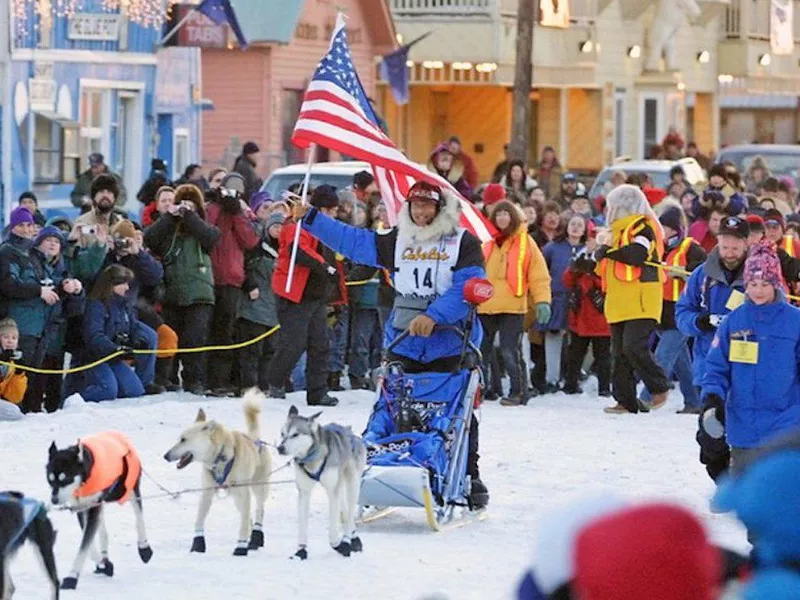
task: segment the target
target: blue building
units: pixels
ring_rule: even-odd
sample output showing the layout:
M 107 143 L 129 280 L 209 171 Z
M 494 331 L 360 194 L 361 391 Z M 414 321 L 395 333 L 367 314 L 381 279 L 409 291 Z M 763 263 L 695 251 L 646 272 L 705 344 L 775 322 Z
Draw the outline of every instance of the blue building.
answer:
M 2 219 L 5 223 L 20 193 L 29 189 L 37 193 L 44 214 L 78 214 L 69 197 L 78 175 L 88 168 L 88 156 L 95 151 L 103 154 L 110 170 L 120 175 L 127 190 L 127 209 L 135 215 L 142 209 L 135 196 L 150 171 L 150 159 L 157 156 L 166 160 L 172 171 L 197 159 L 199 143 L 199 106 L 193 102 L 193 90 L 199 80 L 199 55 L 195 49 L 157 49 L 162 29 L 157 25 L 144 26 L 123 12 L 104 10 L 102 0 L 84 0 L 78 12 L 68 16 L 34 14 L 34 2 L 26 3 L 26 15 L 9 14 L 9 0 L 0 0 L 0 26 L 9 30 L 0 32 L 0 40 L 9 38 L 8 48 L 0 49 L 0 78 L 3 88 L 0 116 L 0 186 L 3 204 Z M 130 5 L 149 6 L 149 13 L 138 12 L 137 21 L 148 18 L 160 21 L 158 0 L 134 0 Z M 158 69 L 167 69 L 170 75 L 159 78 Z M 181 65 L 173 69 L 172 59 Z

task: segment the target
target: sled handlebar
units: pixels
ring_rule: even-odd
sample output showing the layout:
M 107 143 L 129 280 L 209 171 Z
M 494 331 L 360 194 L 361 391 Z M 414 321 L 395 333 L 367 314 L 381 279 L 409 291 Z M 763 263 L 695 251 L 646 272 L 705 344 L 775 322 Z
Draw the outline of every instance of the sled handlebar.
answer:
M 477 355 L 480 356 L 480 350 L 472 342 L 469 338 L 467 333 L 462 329 L 456 326 L 450 325 L 436 325 L 433 331 L 449 331 L 457 334 L 464 344 L 467 347 Z M 405 329 L 402 333 L 395 338 L 384 350 L 385 354 L 389 354 L 393 349 L 403 341 L 410 336 L 409 330 Z

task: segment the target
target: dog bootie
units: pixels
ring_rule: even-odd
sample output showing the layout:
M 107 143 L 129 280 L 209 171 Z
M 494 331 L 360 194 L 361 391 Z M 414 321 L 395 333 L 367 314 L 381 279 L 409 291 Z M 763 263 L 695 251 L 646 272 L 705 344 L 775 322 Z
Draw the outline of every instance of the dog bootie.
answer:
M 248 548 L 251 550 L 255 550 L 259 548 L 264 547 L 264 537 L 262 529 L 256 529 L 254 528 L 251 533 L 251 536 Z
M 145 564 L 149 562 L 153 555 L 153 552 L 149 545 L 145 545 L 138 548 L 138 552 L 141 560 Z
M 351 544 L 345 541 L 342 541 L 334 548 L 338 553 L 345 557 L 349 557 L 351 553 Z
M 96 567 L 94 573 L 97 574 L 101 574 L 105 575 L 109 577 L 113 577 L 114 573 L 114 566 L 112 562 L 106 558 L 103 558 L 100 563 Z
M 350 542 L 351 552 L 362 552 L 363 548 L 363 545 L 359 537 L 353 537 Z
M 60 588 L 63 590 L 73 590 L 77 588 L 77 584 L 78 580 L 77 577 L 70 576 L 65 578 L 62 582 Z
M 308 553 L 306 548 L 301 546 L 291 558 L 294 559 L 296 558 L 300 560 L 306 560 L 308 557 Z
M 193 539 L 192 546 L 190 552 L 206 553 L 206 547 L 205 540 L 204 536 L 195 536 Z
M 489 493 L 487 488 L 481 480 L 476 478 L 477 479 L 472 479 L 471 486 L 470 501 L 474 510 L 479 510 L 484 508 L 488 505 L 489 499 Z
M 233 553 L 234 556 L 247 556 L 248 552 L 248 548 L 249 544 L 247 540 L 239 540 L 238 544 Z

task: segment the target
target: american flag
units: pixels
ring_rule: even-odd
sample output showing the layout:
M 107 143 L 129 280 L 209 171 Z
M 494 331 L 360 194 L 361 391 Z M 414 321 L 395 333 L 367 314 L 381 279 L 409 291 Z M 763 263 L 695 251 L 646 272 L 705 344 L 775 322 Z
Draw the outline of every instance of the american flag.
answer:
M 407 158 L 381 130 L 378 119 L 368 100 L 353 63 L 347 40 L 344 17 L 339 13 L 328 51 L 319 64 L 306 92 L 293 133 L 292 141 L 297 147 L 305 148 L 314 143 L 371 164 L 374 177 L 380 189 L 391 225 L 395 224 L 398 211 L 402 209 L 409 188 L 418 180 L 425 180 L 450 190 L 459 197 L 461 204 L 461 225 L 473 233 L 483 242 L 490 240 L 495 229 L 472 204 L 462 197 L 446 179 Z

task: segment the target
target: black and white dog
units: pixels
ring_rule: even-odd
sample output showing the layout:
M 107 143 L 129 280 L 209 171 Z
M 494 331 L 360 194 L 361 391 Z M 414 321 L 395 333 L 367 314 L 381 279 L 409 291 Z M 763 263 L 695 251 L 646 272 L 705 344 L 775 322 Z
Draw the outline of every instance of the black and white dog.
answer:
M 52 598 L 57 600 L 59 596 L 59 585 L 53 549 L 56 534 L 46 512 L 44 504 L 36 499 L 28 498 L 18 492 L 0 492 L 0 600 L 9 600 L 14 592 L 14 586 L 10 576 L 9 566 L 13 557 L 26 540 L 36 546 L 53 589 Z
M 103 504 L 113 502 L 124 503 L 131 498 L 136 521 L 139 556 L 144 563 L 149 562 L 153 553 L 146 538 L 140 489 L 141 465 L 137 452 L 128 438 L 118 432 L 108 431 L 81 438 L 77 444 L 60 450 L 52 443 L 46 470 L 48 482 L 51 488 L 53 504 L 65 504 L 76 511 L 83 534 L 79 550 L 69 574 L 62 582 L 61 589 L 76 589 L 79 575 L 88 552 L 96 563 L 95 573 L 113 577 L 114 565 L 108 558 L 108 535 L 103 514 Z M 95 551 L 93 540 L 99 530 L 100 554 Z

